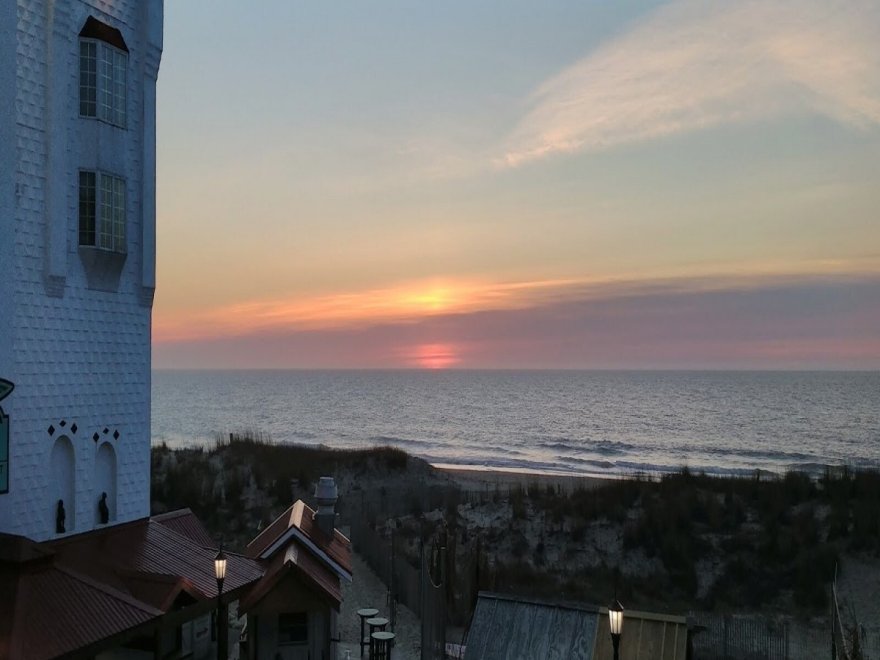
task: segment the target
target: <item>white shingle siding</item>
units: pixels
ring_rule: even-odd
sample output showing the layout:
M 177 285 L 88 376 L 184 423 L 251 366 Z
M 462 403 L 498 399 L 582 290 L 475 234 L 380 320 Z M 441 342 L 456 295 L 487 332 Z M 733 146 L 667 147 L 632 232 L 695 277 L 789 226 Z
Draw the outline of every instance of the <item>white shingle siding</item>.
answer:
M 41 540 L 54 536 L 55 502 L 51 471 L 51 453 L 56 437 L 67 435 L 75 448 L 75 503 L 66 503 L 69 521 L 75 506 L 75 533 L 94 527 L 99 493 L 95 491 L 95 458 L 99 445 L 108 441 L 116 452 L 117 478 L 116 523 L 149 515 L 150 433 L 150 319 L 155 273 L 155 84 L 161 50 L 162 0 L 102 2 L 21 0 L 0 5 L 0 182 L 0 376 L 15 382 L 15 391 L 0 404 L 10 417 L 10 493 L 0 495 L 0 530 Z M 78 245 L 78 169 L 107 169 L 126 178 L 126 257 L 116 292 L 90 289 Z M 126 130 L 79 116 L 79 33 L 88 15 L 121 30 L 129 49 Z

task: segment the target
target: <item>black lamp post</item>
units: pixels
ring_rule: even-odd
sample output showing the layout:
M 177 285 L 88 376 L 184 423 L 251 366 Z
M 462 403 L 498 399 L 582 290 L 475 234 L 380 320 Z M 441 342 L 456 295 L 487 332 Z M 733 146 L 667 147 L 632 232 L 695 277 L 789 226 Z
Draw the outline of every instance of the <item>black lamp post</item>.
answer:
M 624 609 L 618 599 L 608 608 L 610 631 L 613 647 L 613 656 L 614 660 L 619 660 L 619 647 L 623 624 L 623 613 Z
M 215 570 L 215 575 L 217 582 L 218 601 L 217 616 L 217 640 L 218 660 L 227 660 L 228 656 L 228 635 L 227 631 L 228 617 L 225 607 L 222 600 L 222 589 L 226 574 L 227 560 L 221 546 L 214 560 Z

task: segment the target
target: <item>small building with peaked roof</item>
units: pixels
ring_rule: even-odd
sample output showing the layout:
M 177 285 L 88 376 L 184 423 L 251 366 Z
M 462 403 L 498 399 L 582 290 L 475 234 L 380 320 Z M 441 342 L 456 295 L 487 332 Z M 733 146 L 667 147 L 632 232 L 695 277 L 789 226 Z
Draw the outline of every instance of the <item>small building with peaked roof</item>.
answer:
M 239 611 L 247 616 L 247 645 L 241 656 L 250 660 L 273 660 L 277 657 L 287 660 L 305 660 L 309 658 L 335 658 L 338 636 L 338 616 L 342 599 L 342 581 L 352 581 L 351 542 L 333 526 L 328 534 L 318 523 L 316 512 L 302 501 L 296 501 L 247 546 L 245 555 L 265 566 L 265 573 L 240 603 Z

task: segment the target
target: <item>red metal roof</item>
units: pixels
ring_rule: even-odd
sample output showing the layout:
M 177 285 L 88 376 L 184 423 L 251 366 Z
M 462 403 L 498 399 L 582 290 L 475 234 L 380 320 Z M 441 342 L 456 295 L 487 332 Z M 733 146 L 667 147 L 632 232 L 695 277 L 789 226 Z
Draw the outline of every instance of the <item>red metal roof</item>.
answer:
M 5 597 L 0 602 L 0 618 L 4 623 L 4 629 L 0 630 L 0 657 L 16 660 L 36 660 L 55 657 L 131 630 L 148 623 L 163 612 L 138 601 L 129 595 L 95 581 L 70 569 L 51 566 L 31 570 L 26 567 L 14 574 L 7 570 L 6 580 L 0 578 Z M 7 590 L 9 578 L 16 583 L 12 592 Z
M 279 516 L 245 547 L 245 553 L 248 557 L 257 558 L 286 532 L 293 524 L 293 519 L 292 515 L 296 504 L 289 507 L 286 511 Z
M 306 582 L 308 586 L 326 598 L 338 609 L 342 599 L 339 577 L 309 551 L 305 549 L 300 549 L 292 543 L 285 552 L 276 553 L 266 567 L 266 574 L 241 601 L 239 610 L 246 613 L 256 605 L 284 579 L 289 576 L 294 576 Z
M 65 538 L 48 544 L 56 553 L 58 560 L 78 567 L 101 581 L 125 587 L 125 582 L 120 571 L 132 571 L 155 575 L 171 575 L 185 578 L 199 594 L 208 598 L 217 597 L 217 588 L 213 562 L 216 551 L 202 546 L 163 524 L 149 519 L 144 519 L 131 523 L 112 526 L 99 531 Z M 258 562 L 234 553 L 227 553 L 227 571 L 223 592 L 233 591 L 262 577 L 263 571 Z
M 0 534 L 0 563 L 22 563 L 52 557 L 52 552 L 48 550 L 39 544 L 25 537 L 7 534 Z
M 203 595 L 194 589 L 191 583 L 185 578 L 179 576 L 141 573 L 132 571 L 121 574 L 127 589 L 132 595 L 139 600 L 163 611 L 168 611 L 182 592 L 189 595 L 192 601 L 198 600 Z
M 158 522 L 175 531 L 189 538 L 196 543 L 204 547 L 216 548 L 217 544 L 197 516 L 188 508 L 178 510 L 159 515 L 153 516 L 151 520 Z
M 297 528 L 303 535 L 330 558 L 350 574 L 352 573 L 351 542 L 336 528 L 331 536 L 322 531 L 314 519 L 315 512 L 300 499 L 283 513 L 247 546 L 245 552 L 248 557 L 256 558 L 261 556 L 289 530 L 293 527 Z M 284 549 L 280 548 L 273 551 L 273 553 Z
M 36 660 L 88 649 L 103 641 L 152 629 L 161 615 L 170 610 L 184 593 L 188 602 L 216 598 L 213 540 L 189 509 L 147 519 L 142 519 L 38 544 L 21 537 L 0 534 L 0 658 Z M 247 547 L 248 556 L 227 552 L 227 571 L 223 593 L 243 592 L 242 611 L 258 602 L 284 579 L 295 579 L 339 608 L 342 598 L 338 570 L 351 571 L 351 543 L 337 529 L 332 536 L 323 533 L 313 519 L 314 511 L 299 500 Z M 262 562 L 256 559 L 280 539 L 285 541 Z
M 141 626 L 151 627 L 162 614 L 170 609 L 183 592 L 192 600 L 212 599 L 218 595 L 214 567 L 215 550 L 200 544 L 205 541 L 188 518 L 192 513 L 183 512 L 160 520 L 144 519 L 108 527 L 44 543 L 35 543 L 21 537 L 0 534 L 0 658 L 13 660 L 51 657 L 83 649 Z M 263 577 L 264 569 L 257 561 L 235 553 L 227 553 L 227 570 L 223 594 L 245 589 Z

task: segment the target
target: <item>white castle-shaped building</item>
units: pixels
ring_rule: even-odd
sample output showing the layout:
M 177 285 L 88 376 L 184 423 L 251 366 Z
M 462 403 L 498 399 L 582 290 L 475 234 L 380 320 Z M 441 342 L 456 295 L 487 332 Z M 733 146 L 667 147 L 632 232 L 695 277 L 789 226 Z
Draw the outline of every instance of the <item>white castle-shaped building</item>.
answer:
M 150 515 L 150 329 L 155 277 L 156 84 L 162 48 L 163 0 L 22 0 L 0 3 L 0 139 L 0 443 L 0 531 L 41 541 Z
M 343 581 L 351 581 L 351 544 L 334 526 L 335 486 L 326 483 L 317 514 L 300 501 L 293 504 L 240 553 L 225 554 L 189 508 L 150 517 L 150 330 L 155 278 L 156 83 L 162 47 L 163 0 L 21 0 L 0 3 L 0 593 L 0 658 L 38 660 L 61 657 L 133 658 L 217 657 L 228 652 L 228 604 L 237 601 L 236 613 L 247 617 L 252 642 L 243 652 L 249 658 L 334 657 Z

